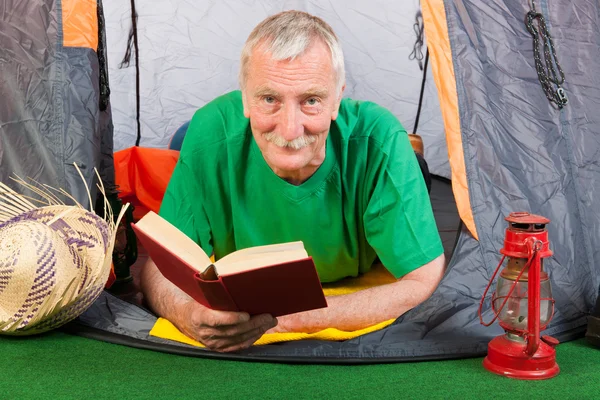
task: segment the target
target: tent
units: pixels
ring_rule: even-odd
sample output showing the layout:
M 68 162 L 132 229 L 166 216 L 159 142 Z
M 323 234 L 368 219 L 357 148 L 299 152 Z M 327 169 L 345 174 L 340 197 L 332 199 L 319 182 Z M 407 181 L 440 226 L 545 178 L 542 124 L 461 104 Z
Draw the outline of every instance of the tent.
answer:
M 24 2 L 8 0 L 1 5 L 0 30 L 0 180 L 20 191 L 10 178 L 13 174 L 23 178 L 30 178 L 40 183 L 63 189 L 70 193 L 86 208 L 89 204 L 87 193 L 74 164 L 78 165 L 87 184 L 95 195 L 95 166 L 100 172 L 110 194 L 113 189 L 109 183 L 114 182 L 113 151 L 113 131 L 109 100 L 107 66 L 104 58 L 96 55 L 104 52 L 105 40 L 102 20 L 96 12 L 101 10 L 94 1 L 65 0 L 58 4 L 28 1 Z
M 599 118 L 600 92 L 598 59 L 600 6 L 595 1 L 534 1 L 548 26 L 565 79 L 563 87 L 570 102 L 559 108 L 548 100 L 538 77 L 532 37 L 523 22 L 530 6 L 527 2 L 444 0 L 400 2 L 292 1 L 150 2 L 132 1 L 136 12 L 121 2 L 105 0 L 106 54 L 93 43 L 68 42 L 69 19 L 81 22 L 84 15 L 95 28 L 96 1 L 88 0 L 75 9 L 65 0 L 48 8 L 26 1 L 10 13 L 4 12 L 0 23 L 13 29 L 2 37 L 0 129 L 3 153 L 0 173 L 28 166 L 33 146 L 10 144 L 27 137 L 38 151 L 58 155 L 35 166 L 38 176 L 55 180 L 75 149 L 91 148 L 89 155 L 102 154 L 102 127 L 114 123 L 114 151 L 132 147 L 165 148 L 171 135 L 199 107 L 220 93 L 235 89 L 239 50 L 252 27 L 270 13 L 292 8 L 309 11 L 326 19 L 340 36 L 345 52 L 348 74 L 347 96 L 374 100 L 394 111 L 410 133 L 416 117 L 423 74 L 414 58 L 415 16 L 421 6 L 429 59 L 418 133 L 424 137 L 427 161 L 433 174 L 452 179 L 451 191 L 462 223 L 444 279 L 429 300 L 398 318 L 391 326 L 345 342 L 301 341 L 253 347 L 237 354 L 220 354 L 155 338 L 148 334 L 156 317 L 146 310 L 106 293 L 68 329 L 82 335 L 116 343 L 194 356 L 266 361 L 325 363 L 385 362 L 466 357 L 485 354 L 488 340 L 502 332 L 500 326 L 482 327 L 477 314 L 479 300 L 498 261 L 505 229 L 504 216 L 519 209 L 550 218 L 549 233 L 553 256 L 545 260 L 556 302 L 554 318 L 545 333 L 567 341 L 582 335 L 598 294 L 600 271 L 600 219 Z M 101 95 L 100 65 L 107 53 L 110 98 Z M 112 110 L 112 119 L 102 119 L 97 106 L 103 98 L 107 103 L 104 116 Z M 90 155 L 88 165 L 101 166 L 101 160 Z M 129 47 L 130 63 L 120 63 Z M 137 11 L 131 42 L 127 42 Z M 485 317 L 492 315 L 487 302 Z

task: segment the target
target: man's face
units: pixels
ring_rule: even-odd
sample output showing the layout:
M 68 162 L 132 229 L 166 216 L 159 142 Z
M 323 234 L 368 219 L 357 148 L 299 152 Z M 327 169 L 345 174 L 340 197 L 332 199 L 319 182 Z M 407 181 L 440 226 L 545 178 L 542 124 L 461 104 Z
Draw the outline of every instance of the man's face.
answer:
M 330 52 L 326 44 L 319 40 L 312 44 L 303 54 L 292 61 L 286 60 L 281 61 L 273 60 L 270 53 L 264 51 L 260 44 L 256 47 L 249 61 L 246 81 L 243 93 L 244 115 L 249 118 L 253 135 L 266 161 L 276 174 L 283 178 L 291 177 L 307 179 L 321 164 L 325 157 L 325 142 L 331 123 L 337 116 L 342 93 L 336 93 L 336 75 L 332 64 Z

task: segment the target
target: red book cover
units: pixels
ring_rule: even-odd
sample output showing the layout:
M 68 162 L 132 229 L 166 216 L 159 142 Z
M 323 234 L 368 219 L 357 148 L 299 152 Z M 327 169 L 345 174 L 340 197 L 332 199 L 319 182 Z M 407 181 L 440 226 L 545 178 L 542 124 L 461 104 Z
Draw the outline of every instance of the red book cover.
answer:
M 267 313 L 275 317 L 313 309 L 327 307 L 326 301 L 312 257 L 308 257 L 282 263 L 260 267 L 238 272 L 219 274 L 218 263 L 205 265 L 205 272 L 192 267 L 189 262 L 136 225 L 132 225 L 138 239 L 160 271 L 166 278 L 199 303 L 212 309 L 224 311 L 245 311 L 252 315 Z M 180 234 L 184 236 L 176 240 L 190 240 L 182 232 L 171 231 L 170 234 Z
M 220 277 L 234 302 L 238 305 L 239 309 L 253 315 L 267 313 L 275 317 L 313 309 L 328 307 L 314 264 L 312 257 L 259 268 Z

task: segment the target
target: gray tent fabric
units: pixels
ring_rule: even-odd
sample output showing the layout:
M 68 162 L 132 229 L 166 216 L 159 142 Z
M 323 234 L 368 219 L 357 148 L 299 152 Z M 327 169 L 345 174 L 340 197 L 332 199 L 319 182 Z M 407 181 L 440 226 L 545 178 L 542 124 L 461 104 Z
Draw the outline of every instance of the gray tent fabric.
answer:
M 9 177 L 17 175 L 25 179 L 30 178 L 40 183 L 64 189 L 86 208 L 90 205 L 84 182 L 72 164 L 77 162 L 94 199 L 97 181 L 94 168 L 100 168 L 101 160 L 106 159 L 102 167 L 105 183 L 114 182 L 114 168 L 112 164 L 112 127 L 110 109 L 99 111 L 99 67 L 97 54 L 94 49 L 62 46 L 62 13 L 61 2 L 6 1 L 1 6 L 0 21 L 0 141 L 0 180 L 17 190 L 21 190 Z M 70 199 L 62 198 L 64 202 L 70 203 Z
M 554 255 L 545 261 L 545 267 L 550 275 L 557 309 L 550 327 L 558 332 L 585 324 L 586 316 L 595 304 L 600 276 L 600 253 L 596 245 L 600 240 L 600 211 L 598 153 L 600 149 L 600 119 L 597 110 L 600 99 L 598 48 L 600 44 L 598 1 L 543 1 L 537 2 L 538 11 L 544 15 L 556 47 L 557 57 L 566 77 L 564 87 L 570 101 L 561 111 L 552 106 L 544 95 L 536 73 L 532 51 L 532 38 L 525 28 L 523 18 L 528 9 L 527 5 L 499 1 L 474 4 L 458 1 L 464 8 L 446 3 L 450 36 L 457 76 L 457 86 L 463 143 L 472 210 L 480 237 L 480 254 L 476 257 L 468 257 L 468 264 L 475 262 L 486 267 L 471 271 L 482 275 L 473 294 L 480 295 L 483 280 L 487 280 L 492 267 L 496 265 L 505 227 L 503 217 L 515 210 L 525 210 L 550 218 L 549 235 Z M 466 272 L 467 266 L 458 259 L 454 269 Z M 449 281 L 458 289 L 462 280 L 453 279 Z
M 482 334 L 477 317 L 477 304 L 494 269 L 498 263 L 506 226 L 504 219 L 510 212 L 524 210 L 550 218 L 549 236 L 554 255 L 543 262 L 549 274 L 556 302 L 555 315 L 546 333 L 558 335 L 584 327 L 597 296 L 600 273 L 599 250 L 591 245 L 600 241 L 599 216 L 600 205 L 598 160 L 600 124 L 597 110 L 600 100 L 598 47 L 600 42 L 598 2 L 536 1 L 539 10 L 544 16 L 553 36 L 558 59 L 566 77 L 565 87 L 570 103 L 561 110 L 554 108 L 545 97 L 536 73 L 532 38 L 523 23 L 529 4 L 506 1 L 471 2 L 458 0 L 444 1 L 458 94 L 461 131 L 470 199 L 479 239 L 478 243 L 464 231 L 440 287 L 424 306 L 402 317 L 403 321 L 431 321 L 431 316 L 444 309 L 453 315 L 436 323 L 429 333 L 448 334 L 459 331 L 462 335 L 478 337 Z M 486 319 L 491 317 L 488 300 Z

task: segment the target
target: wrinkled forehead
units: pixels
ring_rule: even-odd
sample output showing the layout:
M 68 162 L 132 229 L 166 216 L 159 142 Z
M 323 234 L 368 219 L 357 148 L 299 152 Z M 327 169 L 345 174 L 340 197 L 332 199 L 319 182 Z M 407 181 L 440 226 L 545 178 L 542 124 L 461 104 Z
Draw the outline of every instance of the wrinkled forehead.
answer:
M 317 76 L 324 78 L 327 84 L 331 81 L 335 83 L 337 76 L 333 63 L 331 51 L 325 42 L 318 38 L 313 40 L 302 48 L 273 50 L 270 41 L 265 41 L 259 42 L 252 50 L 250 54 L 246 77 L 246 82 L 250 79 L 259 77 L 268 78 L 270 74 L 280 77 L 288 75 L 296 79 L 304 77 Z

